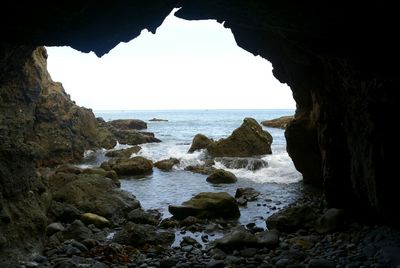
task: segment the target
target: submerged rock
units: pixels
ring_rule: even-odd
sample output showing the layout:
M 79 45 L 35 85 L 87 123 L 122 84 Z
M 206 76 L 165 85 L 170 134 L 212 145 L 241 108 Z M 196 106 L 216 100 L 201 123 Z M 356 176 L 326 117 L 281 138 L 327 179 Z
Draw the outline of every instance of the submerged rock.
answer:
M 294 119 L 294 116 L 283 116 L 275 119 L 262 121 L 261 124 L 267 127 L 278 128 L 285 129 L 288 124 Z
M 148 121 L 157 122 L 166 122 L 169 120 L 165 119 L 153 118 Z
M 212 174 L 207 177 L 207 182 L 213 183 L 216 184 L 223 184 L 234 183 L 237 181 L 237 177 L 232 173 L 228 171 L 221 169 L 216 169 Z
M 245 188 L 239 188 L 237 189 L 235 194 L 235 198 L 243 198 L 248 201 L 253 201 L 257 199 L 260 194 L 260 193 L 253 188 L 249 187 Z
M 177 219 L 183 219 L 189 216 L 193 216 L 202 219 L 223 218 L 228 219 L 237 218 L 241 215 L 237 204 L 235 199 L 226 192 L 204 192 L 198 194 L 188 201 L 183 202 L 181 206 L 176 206 L 170 205 L 168 208 L 169 212 Z
M 189 148 L 188 153 L 192 153 L 197 150 L 206 149 L 210 144 L 214 142 L 213 140 L 202 134 L 196 134 L 194 138 L 193 139 L 190 149 Z
M 214 159 L 214 160 L 223 164 L 226 168 L 233 169 L 239 169 L 244 168 L 253 171 L 263 168 L 268 166 L 268 162 L 262 159 L 257 158 L 245 157 L 247 158 L 241 157 L 218 157 Z
M 261 126 L 252 118 L 245 118 L 241 126 L 233 131 L 231 135 L 225 139 L 221 139 L 217 141 L 211 143 L 207 146 L 207 150 L 210 155 L 214 157 L 221 157 L 225 156 L 230 157 L 246 157 L 258 155 L 271 154 L 272 136 L 268 132 L 263 130 Z
M 197 173 L 206 175 L 210 175 L 217 170 L 216 168 L 208 166 L 197 165 L 195 166 L 188 166 L 184 168 L 184 170 L 194 172 L 192 173 Z
M 121 176 L 124 175 L 124 176 L 137 175 L 145 175 L 151 173 L 153 168 L 153 162 L 141 156 L 137 156 L 132 158 L 126 159 L 118 159 L 115 161 L 110 161 L 109 163 L 112 170 L 115 170 L 116 173 Z
M 117 150 L 110 151 L 105 154 L 108 157 L 125 158 L 130 158 L 132 154 L 137 154 L 142 148 L 139 146 L 136 145 L 131 147 L 130 148 Z
M 168 171 L 171 170 L 174 165 L 179 164 L 180 161 L 178 159 L 174 158 L 170 158 L 168 159 L 162 160 L 155 163 L 154 166 L 164 171 Z
M 109 124 L 116 128 L 120 130 L 136 130 L 147 129 L 147 125 L 146 122 L 143 121 L 138 119 L 120 119 L 116 120 L 110 121 L 107 123 Z

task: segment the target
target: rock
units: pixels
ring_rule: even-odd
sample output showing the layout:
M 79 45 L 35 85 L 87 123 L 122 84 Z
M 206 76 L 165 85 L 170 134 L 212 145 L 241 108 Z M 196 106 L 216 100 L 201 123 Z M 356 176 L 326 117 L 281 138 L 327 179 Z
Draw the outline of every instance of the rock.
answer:
M 46 228 L 46 235 L 49 236 L 50 236 L 56 233 L 64 230 L 65 229 L 63 225 L 61 223 L 56 222 L 49 224 Z
M 128 213 L 127 218 L 130 221 L 134 223 L 143 224 L 148 224 L 153 225 L 155 226 L 159 224 L 160 220 L 156 217 L 150 213 L 145 212 L 143 209 L 139 208 L 137 208 Z
M 221 184 L 234 183 L 237 181 L 237 177 L 232 173 L 228 171 L 226 171 L 222 169 L 216 169 L 212 174 L 208 176 L 206 180 L 211 183 L 217 184 Z
M 251 118 L 245 118 L 241 126 L 232 132 L 232 133 L 228 138 L 217 141 L 211 143 L 207 146 L 207 150 L 210 155 L 214 157 L 246 157 L 258 155 L 271 154 L 272 136 L 268 132 L 264 131 L 257 121 Z
M 126 159 L 131 157 L 132 154 L 137 154 L 142 148 L 139 146 L 136 145 L 131 147 L 130 148 L 117 150 L 109 151 L 105 154 L 108 157 L 113 157 Z
M 213 218 L 224 218 L 228 219 L 233 218 L 237 218 L 241 215 L 237 204 L 234 198 L 227 193 L 223 192 L 218 192 L 214 193 L 208 192 L 204 192 L 198 194 L 188 201 L 184 202 L 181 206 L 174 206 L 170 205 L 168 208 L 169 212 L 177 219 L 183 219 L 189 216 L 193 216 L 201 219 L 206 218 L 210 219 Z
M 148 121 L 157 122 L 165 122 L 169 121 L 165 119 L 153 118 Z
M 101 228 L 106 227 L 111 225 L 111 223 L 105 218 L 101 216 L 97 215 L 93 213 L 84 213 L 81 217 L 81 221 L 88 225 L 90 224 L 94 224 L 96 227 Z
M 345 211 L 341 209 L 334 208 L 330 208 L 318 219 L 314 229 L 316 229 L 318 233 L 329 233 L 338 230 L 344 226 L 345 220 Z
M 240 227 L 235 230 L 232 231 L 224 236 L 223 238 L 215 240 L 214 245 L 215 243 L 215 247 L 225 250 L 231 250 L 244 248 L 249 247 L 255 247 L 259 246 L 257 237 L 246 230 L 242 227 Z
M 145 224 L 141 225 L 129 222 L 123 226 L 121 231 L 117 232 L 114 237 L 113 241 L 117 243 L 122 244 L 134 246 L 143 246 L 147 244 L 153 245 L 166 246 L 170 246 L 174 240 L 175 236 L 173 232 L 163 231 L 159 231 L 156 227 L 149 225 Z
M 174 165 L 179 164 L 180 161 L 178 159 L 174 158 L 170 158 L 168 159 L 162 160 L 155 163 L 154 166 L 164 171 L 168 171 L 171 170 Z
M 277 230 L 273 229 L 274 230 L 269 230 L 258 233 L 256 233 L 256 237 L 258 238 L 258 242 L 260 246 L 266 247 L 270 249 L 272 249 L 276 248 L 279 244 L 279 233 Z
M 202 134 L 196 134 L 194 138 L 193 139 L 190 149 L 189 148 L 188 153 L 192 153 L 197 150 L 206 149 L 212 142 L 213 144 L 213 140 L 209 138 Z
M 133 195 L 127 192 L 120 190 L 111 179 L 94 174 L 81 174 L 77 175 L 73 174 L 73 178 L 68 177 L 68 181 L 63 179 L 63 175 L 72 175 L 68 174 L 59 173 L 54 176 L 49 178 L 49 183 L 51 191 L 53 195 L 53 200 L 58 202 L 59 205 L 64 206 L 71 206 L 84 212 L 89 211 L 96 214 L 110 219 L 122 217 L 128 212 L 136 208 L 140 207 L 140 204 Z
M 278 118 L 270 120 L 266 120 L 261 122 L 262 125 L 268 127 L 285 129 L 288 124 L 294 119 L 294 116 L 283 116 Z
M 140 132 L 135 130 L 121 130 L 111 129 L 112 134 L 113 134 L 120 144 L 136 145 L 140 144 L 157 142 L 161 142 L 162 141 L 156 138 L 155 138 L 153 133 L 144 132 Z
M 335 268 L 336 266 L 336 264 L 332 261 L 324 259 L 311 259 L 308 265 L 308 268 Z
M 164 259 L 160 260 L 160 268 L 170 268 L 175 267 L 176 263 L 177 265 L 178 260 L 174 258 L 166 258 L 168 259 Z
M 204 166 L 198 165 L 194 166 L 188 166 L 184 168 L 184 170 L 194 172 L 192 173 L 197 173 L 206 175 L 210 175 L 218 169 L 215 169 L 217 168 Z
M 59 172 L 65 173 L 78 174 L 82 173 L 83 170 L 80 168 L 74 165 L 70 164 L 65 164 L 58 166 L 56 170 L 57 174 Z
M 80 219 L 81 214 L 82 214 L 80 210 L 75 207 L 74 205 L 62 203 L 54 200 L 51 203 L 48 213 L 48 217 L 53 220 L 58 221 L 65 222 L 63 223 L 68 223 L 72 222 L 77 219 Z
M 246 206 L 248 201 L 244 197 L 240 197 L 236 199 L 239 206 Z
M 126 159 L 117 159 L 114 164 L 112 162 L 111 167 L 118 175 L 122 176 L 139 175 L 145 175 L 151 173 L 152 173 L 153 165 L 152 161 L 140 156 L 137 156 L 132 158 Z
M 216 160 L 215 161 L 222 163 L 226 168 L 233 169 L 239 169 L 244 168 L 253 171 L 258 170 L 264 167 L 268 167 L 268 162 L 264 160 L 258 158 L 254 158 L 246 157 L 247 158 L 241 157 L 218 157 L 214 159 Z
M 267 225 L 268 229 L 276 229 L 280 231 L 286 232 L 295 231 L 301 229 L 305 229 L 309 228 L 316 217 L 316 215 L 312 208 L 308 206 L 298 206 L 294 207 L 290 207 L 282 210 L 270 216 L 267 220 Z
M 112 180 L 119 188 L 120 184 L 119 177 L 115 171 L 113 170 L 108 170 L 108 171 L 101 168 L 89 168 L 91 169 L 86 169 L 81 172 L 84 174 L 95 174 L 112 179 Z
M 83 241 L 86 239 L 92 238 L 93 234 L 91 230 L 84 225 L 80 220 L 76 220 L 72 223 L 66 228 L 61 232 L 62 238 L 64 240 L 73 239 L 77 241 Z
M 122 130 L 136 130 L 147 129 L 147 125 L 144 121 L 136 119 L 120 119 L 116 120 L 110 121 L 108 123 L 117 129 Z
M 243 198 L 248 201 L 254 201 L 257 199 L 260 194 L 260 193 L 253 188 L 249 187 L 245 188 L 239 188 L 237 189 L 235 194 L 235 198 Z

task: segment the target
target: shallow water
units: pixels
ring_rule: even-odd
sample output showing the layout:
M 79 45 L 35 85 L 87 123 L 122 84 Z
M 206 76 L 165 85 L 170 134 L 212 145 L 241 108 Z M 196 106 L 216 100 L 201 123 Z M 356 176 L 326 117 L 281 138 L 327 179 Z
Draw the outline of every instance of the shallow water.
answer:
M 244 169 L 228 169 L 221 162 L 216 162 L 215 167 L 226 169 L 234 173 L 238 178 L 237 183 L 216 185 L 206 182 L 206 175 L 198 174 L 183 170 L 188 165 L 202 164 L 206 155 L 204 151 L 196 152 L 192 154 L 187 153 L 193 138 L 198 132 L 215 139 L 226 137 L 236 128 L 240 126 L 245 117 L 253 117 L 259 122 L 263 120 L 276 118 L 280 116 L 293 114 L 294 110 L 195 110 L 193 111 L 104 111 L 95 112 L 96 116 L 100 116 L 107 120 L 135 118 L 145 120 L 148 125 L 147 131 L 153 132 L 162 142 L 141 145 L 142 149 L 138 154 L 155 161 L 173 157 L 180 159 L 180 164 L 176 166 L 169 172 L 164 172 L 154 168 L 154 173 L 140 179 L 125 177 L 121 178 L 121 188 L 133 193 L 140 201 L 144 209 L 157 209 L 162 212 L 164 218 L 171 216 L 168 211 L 168 205 L 175 205 L 180 204 L 198 193 L 207 191 L 212 192 L 224 191 L 234 195 L 237 188 L 252 187 L 259 191 L 261 195 L 257 201 L 249 202 L 246 207 L 242 207 L 239 222 L 243 224 L 253 222 L 261 227 L 265 227 L 265 219 L 275 211 L 292 202 L 301 194 L 301 174 L 296 171 L 291 160 L 285 150 L 286 145 L 284 137 L 284 131 L 280 129 L 264 128 L 270 132 L 274 140 L 272 144 L 273 155 L 260 156 L 268 162 L 268 166 L 255 171 Z M 98 165 L 107 158 L 104 151 L 88 152 L 82 166 L 86 167 Z M 154 118 L 168 119 L 168 122 L 151 122 L 147 120 Z M 117 145 L 115 149 L 127 147 L 124 145 Z

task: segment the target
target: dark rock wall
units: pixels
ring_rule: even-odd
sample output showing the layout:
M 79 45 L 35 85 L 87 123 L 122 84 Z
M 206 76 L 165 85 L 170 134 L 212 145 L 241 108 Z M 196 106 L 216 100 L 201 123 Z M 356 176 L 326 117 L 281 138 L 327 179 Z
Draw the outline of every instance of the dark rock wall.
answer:
M 0 138 L 0 178 L 2 211 L 9 211 L 8 199 L 26 195 L 37 181 L 33 171 L 31 135 L 35 126 L 29 115 L 34 114 L 41 91 L 41 80 L 44 70 L 36 67 L 31 56 L 35 47 L 42 45 L 69 45 L 86 53 L 91 50 L 102 56 L 121 41 L 128 41 L 136 37 L 144 27 L 154 32 L 174 6 L 182 8 L 176 13 L 179 17 L 187 19 L 215 19 L 231 29 L 239 46 L 252 53 L 267 58 L 273 65 L 275 78 L 290 85 L 297 104 L 296 118 L 292 123 L 298 127 L 288 127 L 288 149 L 296 166 L 310 183 L 322 185 L 329 206 L 347 207 L 374 219 L 393 220 L 398 212 L 395 154 L 399 144 L 392 129 L 397 118 L 396 113 L 398 78 L 395 67 L 399 60 L 395 5 L 385 1 L 370 1 L 359 4 L 314 1 L 300 2 L 286 0 L 278 1 L 209 0 L 171 1 L 86 1 L 75 2 L 55 2 L 50 4 L 43 1 L 6 1 L 2 10 L 9 15 L 0 17 L 0 33 L 3 40 L 0 47 Z M 307 131 L 317 138 L 305 138 L 301 147 L 295 138 L 303 135 Z M 303 150 L 308 148 L 312 148 L 307 157 Z

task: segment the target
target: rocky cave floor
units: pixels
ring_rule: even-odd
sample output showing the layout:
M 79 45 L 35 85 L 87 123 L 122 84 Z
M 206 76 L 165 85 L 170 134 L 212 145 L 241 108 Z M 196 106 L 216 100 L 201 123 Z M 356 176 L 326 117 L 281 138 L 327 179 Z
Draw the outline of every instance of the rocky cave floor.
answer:
M 254 225 L 239 226 L 233 221 L 219 219 L 211 221 L 189 217 L 180 221 L 169 219 L 161 221 L 157 212 L 140 210 L 128 217 L 130 222 L 135 222 L 136 231 L 112 239 L 108 234 L 120 231 L 123 227 L 119 226 L 99 228 L 92 224 L 87 225 L 78 220 L 63 226 L 48 226 L 46 246 L 43 255 L 37 255 L 29 262 L 21 262 L 12 267 L 185 267 L 377 267 L 399 267 L 400 263 L 400 232 L 388 226 L 364 225 L 352 220 L 340 210 L 333 209 L 327 210 L 323 208 L 321 196 L 311 195 L 301 199 L 276 214 L 267 224 L 273 226 L 275 230 L 267 231 L 261 230 Z M 183 239 L 179 246 L 168 246 L 175 231 L 181 232 Z M 184 234 L 197 231 L 202 233 L 203 245 Z M 219 240 L 208 242 L 216 230 L 224 232 L 224 237 Z M 55 238 L 59 233 L 63 233 L 63 239 Z M 122 243 L 129 240 L 134 242 L 129 245 Z M 159 231 L 166 232 L 171 235 L 160 234 Z

